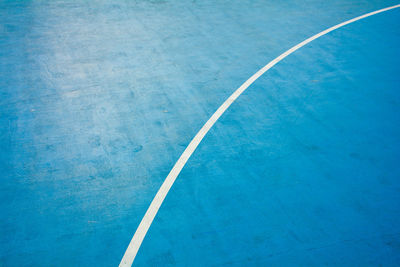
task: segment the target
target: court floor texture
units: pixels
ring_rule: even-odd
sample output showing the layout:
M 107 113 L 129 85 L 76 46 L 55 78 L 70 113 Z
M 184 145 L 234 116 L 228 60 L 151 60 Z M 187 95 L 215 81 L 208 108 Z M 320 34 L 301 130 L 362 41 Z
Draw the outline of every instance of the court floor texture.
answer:
M 0 266 L 131 266 L 184 266 L 400 266 L 400 8 L 398 0 L 285 0 L 228 0 L 14 1 L 0 0 Z

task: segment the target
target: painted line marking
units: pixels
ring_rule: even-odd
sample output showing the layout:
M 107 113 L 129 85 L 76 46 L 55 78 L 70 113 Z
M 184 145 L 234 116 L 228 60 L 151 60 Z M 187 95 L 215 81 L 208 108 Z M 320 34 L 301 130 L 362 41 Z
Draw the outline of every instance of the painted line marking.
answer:
M 365 14 L 336 25 L 321 32 L 307 39 L 291 48 L 270 62 L 258 71 L 244 83 L 224 102 L 204 125 L 192 140 L 182 154 L 166 178 L 150 205 L 138 227 L 119 265 L 120 266 L 131 266 L 134 260 L 146 234 L 152 223 L 162 203 L 176 179 L 188 160 L 204 137 L 220 117 L 239 96 L 255 81 L 262 75 L 276 64 L 292 53 L 314 40 L 326 34 L 346 25 L 373 15 L 387 11 L 392 9 L 399 8 L 400 4 L 396 5 Z

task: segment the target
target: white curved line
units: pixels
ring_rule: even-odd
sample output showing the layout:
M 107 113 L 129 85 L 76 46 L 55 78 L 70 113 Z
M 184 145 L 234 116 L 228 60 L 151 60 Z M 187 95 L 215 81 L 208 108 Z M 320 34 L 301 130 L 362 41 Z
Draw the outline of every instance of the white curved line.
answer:
M 294 46 L 270 62 L 252 76 L 233 93 L 218 109 L 204 125 L 189 144 L 172 169 L 166 178 L 149 207 L 137 229 L 119 265 L 120 266 L 131 266 L 147 232 L 161 205 L 177 177 L 188 160 L 204 137 L 219 118 L 238 97 L 256 80 L 263 74 L 284 58 L 314 40 L 328 33 L 346 25 L 364 18 L 383 12 L 400 7 L 400 4 L 382 9 L 357 17 L 334 26 L 315 35 Z

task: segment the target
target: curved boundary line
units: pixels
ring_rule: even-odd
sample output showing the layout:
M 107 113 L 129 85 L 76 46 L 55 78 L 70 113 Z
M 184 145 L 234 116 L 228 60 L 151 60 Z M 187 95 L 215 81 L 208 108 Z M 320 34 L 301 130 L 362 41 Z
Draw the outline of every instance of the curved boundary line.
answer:
M 161 205 L 177 177 L 188 160 L 204 137 L 215 123 L 229 107 L 250 85 L 262 75 L 276 64 L 292 53 L 314 40 L 326 34 L 346 25 L 373 15 L 400 7 L 400 4 L 396 5 L 365 14 L 336 25 L 321 32 L 307 39 L 288 50 L 270 62 L 258 71 L 244 83 L 224 102 L 204 125 L 192 140 L 182 154 L 166 178 L 150 205 L 138 227 L 119 265 L 120 266 L 131 266 L 135 258 L 144 238 L 156 215 Z

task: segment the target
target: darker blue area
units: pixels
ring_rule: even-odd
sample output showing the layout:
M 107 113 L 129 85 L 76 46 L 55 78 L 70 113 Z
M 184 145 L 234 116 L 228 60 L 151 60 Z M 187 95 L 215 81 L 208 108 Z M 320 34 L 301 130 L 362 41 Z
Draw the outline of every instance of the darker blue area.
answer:
M 398 23 L 400 14 L 396 9 L 347 26 L 317 40 L 286 58 L 254 83 L 233 105 L 209 133 L 182 172 L 163 205 L 150 230 L 137 259 L 138 265 L 155 266 L 160 264 L 202 266 L 218 265 L 253 266 L 314 266 L 329 265 L 394 266 L 400 263 L 400 234 L 397 226 L 400 222 L 400 169 L 398 162 L 400 155 L 400 81 L 399 70 L 400 60 Z

